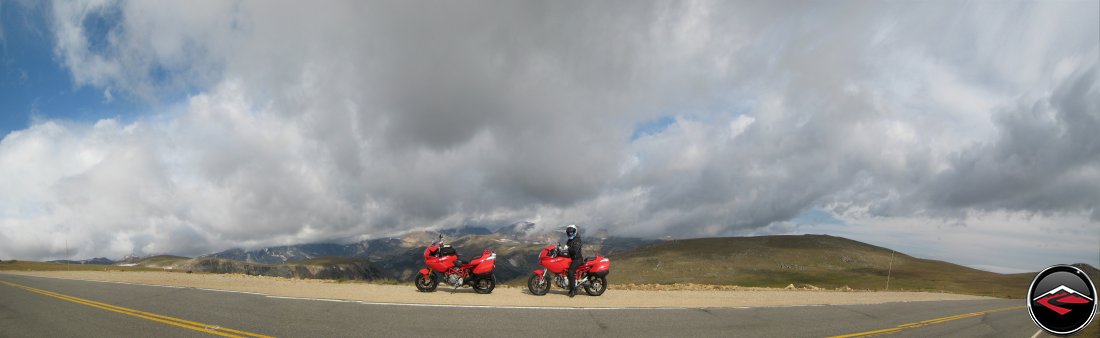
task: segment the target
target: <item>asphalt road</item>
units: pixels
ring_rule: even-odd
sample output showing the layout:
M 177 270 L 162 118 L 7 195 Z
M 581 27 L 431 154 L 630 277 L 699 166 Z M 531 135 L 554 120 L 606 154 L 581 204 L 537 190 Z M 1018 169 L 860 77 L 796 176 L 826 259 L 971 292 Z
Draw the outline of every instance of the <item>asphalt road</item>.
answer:
M 679 336 L 820 337 L 863 333 L 886 334 L 903 337 L 1032 337 L 1037 331 L 1020 300 L 992 300 L 895 303 L 870 305 L 772 307 L 768 308 L 630 309 L 488 308 L 471 307 L 387 305 L 280 298 L 262 295 L 196 289 L 68 280 L 0 274 L 0 337 L 131 337 L 249 336 L 312 337 L 368 336 L 569 336 Z M 531 305 L 537 307 L 539 298 L 532 296 Z M 544 297 L 565 297 L 552 294 Z

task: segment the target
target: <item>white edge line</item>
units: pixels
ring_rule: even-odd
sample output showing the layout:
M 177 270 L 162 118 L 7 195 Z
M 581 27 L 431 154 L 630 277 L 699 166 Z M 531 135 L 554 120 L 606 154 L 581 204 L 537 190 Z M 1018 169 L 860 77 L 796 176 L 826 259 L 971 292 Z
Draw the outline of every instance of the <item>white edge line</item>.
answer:
M 193 289 L 206 291 L 223 292 L 236 293 L 256 295 L 265 296 L 269 295 L 267 294 L 247 291 L 229 290 L 222 289 L 204 288 L 200 288 L 194 287 L 196 288 L 190 288 Z M 148 285 L 151 286 L 162 286 L 160 285 Z

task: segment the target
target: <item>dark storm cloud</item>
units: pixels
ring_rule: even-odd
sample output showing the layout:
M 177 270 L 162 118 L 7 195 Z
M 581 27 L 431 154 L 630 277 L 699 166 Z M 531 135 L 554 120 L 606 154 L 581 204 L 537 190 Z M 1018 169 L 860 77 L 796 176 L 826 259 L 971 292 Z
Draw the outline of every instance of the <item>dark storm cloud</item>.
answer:
M 951 168 L 936 176 L 920 197 L 930 202 L 933 206 L 950 210 L 966 208 L 1022 210 L 1037 213 L 1092 209 L 1092 219 L 1096 221 L 1096 206 L 1100 205 L 1100 160 L 1100 110 L 1097 100 L 1100 96 L 1100 90 L 1097 86 L 1097 72 L 1094 66 L 1075 73 L 1057 86 L 1049 97 L 1033 102 L 1024 102 L 1006 109 L 994 116 L 998 135 L 991 142 L 977 144 L 954 155 L 950 160 Z

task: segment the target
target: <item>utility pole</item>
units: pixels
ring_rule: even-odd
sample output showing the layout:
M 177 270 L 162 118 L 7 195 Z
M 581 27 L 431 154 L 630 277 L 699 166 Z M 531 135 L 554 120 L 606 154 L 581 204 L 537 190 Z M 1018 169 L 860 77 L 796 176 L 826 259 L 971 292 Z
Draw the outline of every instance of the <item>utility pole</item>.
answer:
M 894 256 L 894 252 L 895 251 L 891 250 L 891 255 L 888 267 L 888 274 L 886 282 L 886 291 L 890 290 L 889 289 L 889 285 L 890 279 L 892 272 L 892 263 Z

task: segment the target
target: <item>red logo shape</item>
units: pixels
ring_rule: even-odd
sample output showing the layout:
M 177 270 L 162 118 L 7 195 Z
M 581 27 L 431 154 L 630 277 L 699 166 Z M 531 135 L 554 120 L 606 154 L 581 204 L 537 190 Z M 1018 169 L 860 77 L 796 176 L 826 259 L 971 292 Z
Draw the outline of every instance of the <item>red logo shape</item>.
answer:
M 1071 310 L 1058 305 L 1073 304 L 1086 304 L 1092 301 L 1091 299 L 1066 286 L 1062 285 L 1034 299 L 1035 302 L 1061 315 L 1071 312 Z

